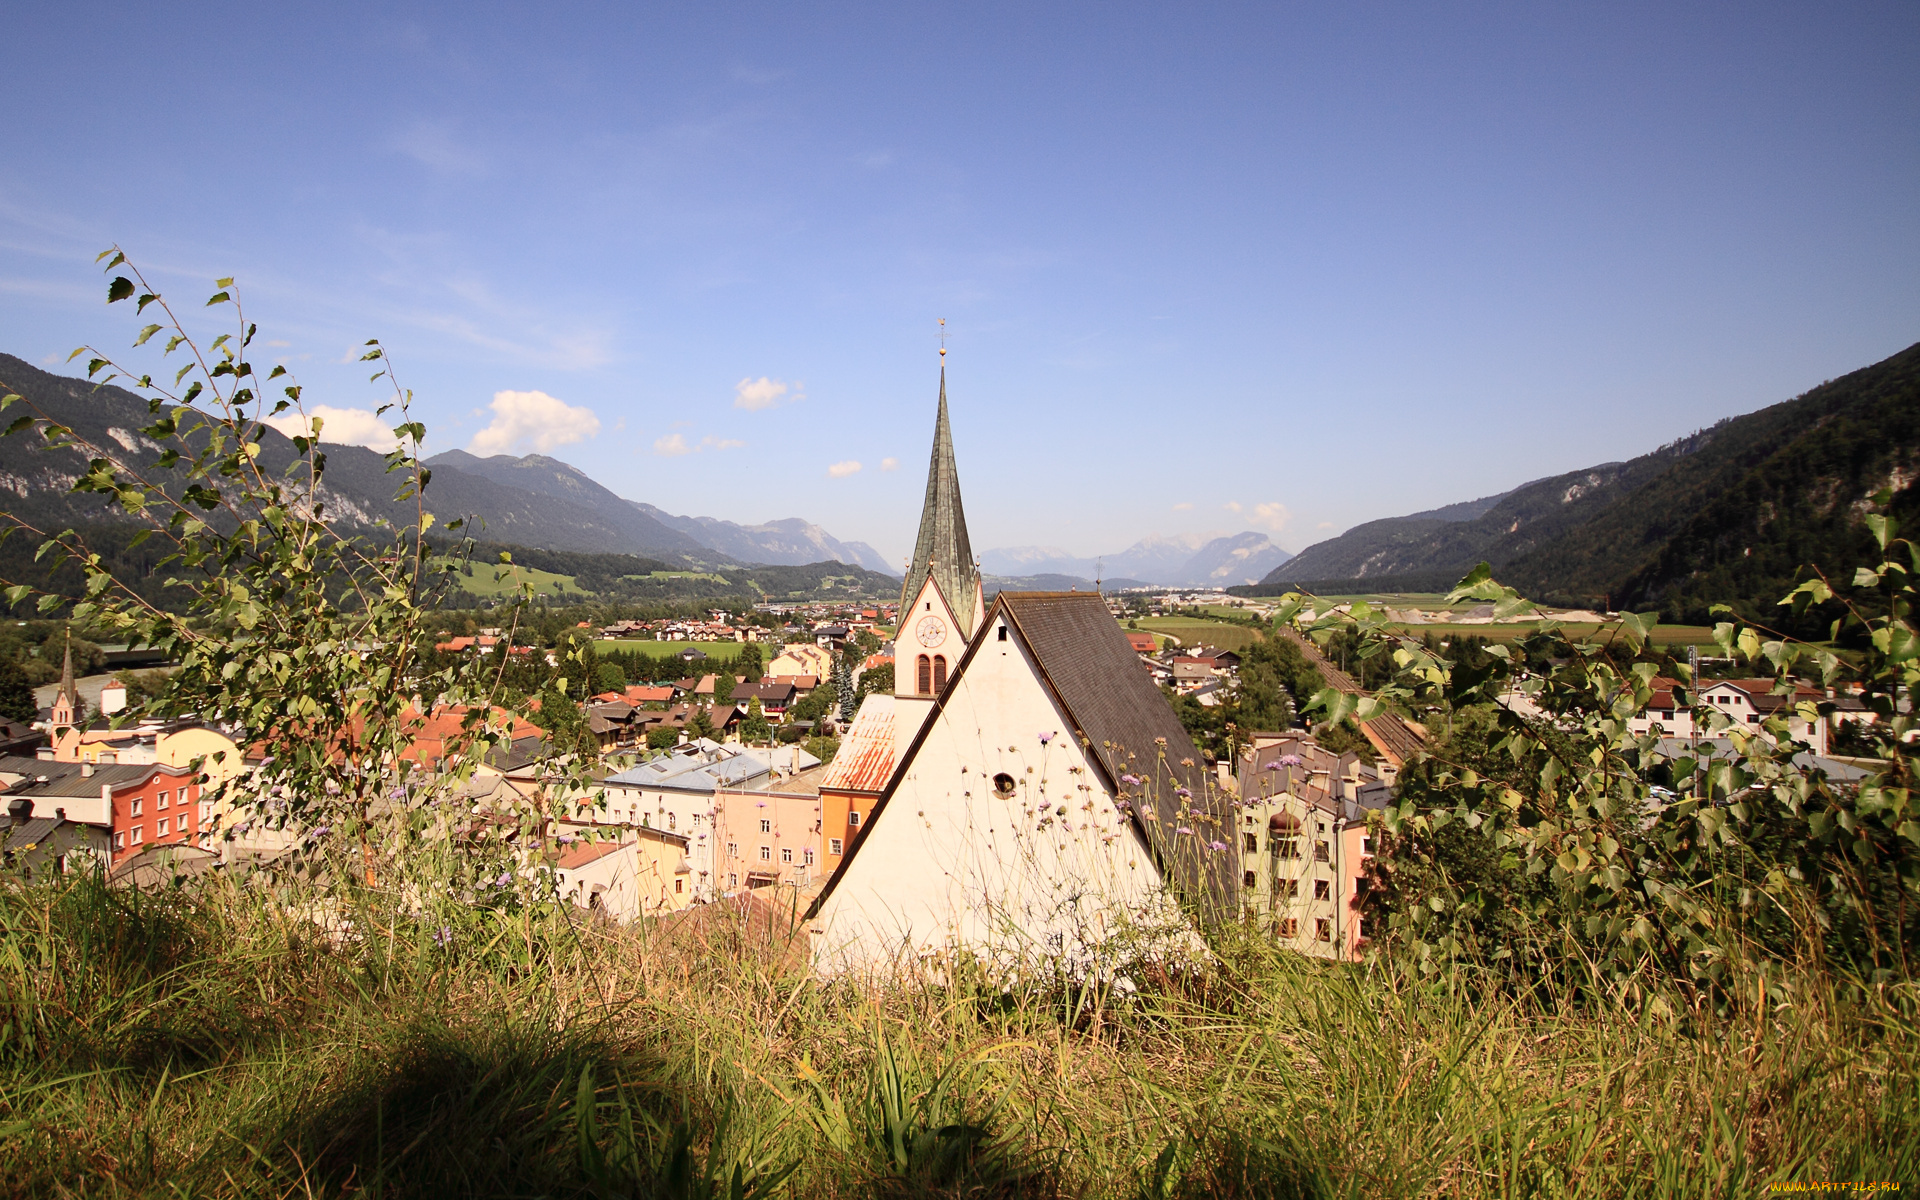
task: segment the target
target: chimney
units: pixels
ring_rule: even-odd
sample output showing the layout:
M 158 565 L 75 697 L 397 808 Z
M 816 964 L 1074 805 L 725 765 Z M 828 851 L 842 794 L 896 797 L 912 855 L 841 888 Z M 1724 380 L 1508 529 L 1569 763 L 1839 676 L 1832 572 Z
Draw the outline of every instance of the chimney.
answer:
M 80 778 L 91 778 L 94 773 L 94 764 L 89 761 L 81 763 Z
M 8 814 L 11 824 L 16 827 L 25 825 L 31 819 L 33 804 L 32 799 L 25 797 L 19 797 L 10 801 L 8 807 Z

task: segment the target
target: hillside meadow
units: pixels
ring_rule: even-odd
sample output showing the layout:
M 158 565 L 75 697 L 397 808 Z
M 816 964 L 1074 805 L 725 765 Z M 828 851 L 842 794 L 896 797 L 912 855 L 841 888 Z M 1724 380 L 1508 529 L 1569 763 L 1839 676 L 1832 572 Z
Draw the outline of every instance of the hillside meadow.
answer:
M 1912 984 L 1862 989 L 1812 969 L 1755 973 L 1717 1002 L 1654 990 L 1569 995 L 1483 986 L 1469 974 L 1421 980 L 1386 965 L 1333 966 L 1279 951 L 1234 926 L 1212 931 L 1212 965 L 1183 977 L 1141 969 L 1123 987 L 1077 988 L 1062 979 L 1011 989 L 969 982 L 864 988 L 813 978 L 786 948 L 787 919 L 771 906 L 749 921 L 725 910 L 629 928 L 479 910 L 436 930 L 367 895 L 349 915 L 356 935 L 328 938 L 286 896 L 224 882 L 148 895 L 76 877 L 1 891 L 0 1191 L 20 1196 L 233 1197 L 460 1196 L 1746 1197 L 1779 1182 L 1913 1180 L 1920 1169 L 1920 1045 Z

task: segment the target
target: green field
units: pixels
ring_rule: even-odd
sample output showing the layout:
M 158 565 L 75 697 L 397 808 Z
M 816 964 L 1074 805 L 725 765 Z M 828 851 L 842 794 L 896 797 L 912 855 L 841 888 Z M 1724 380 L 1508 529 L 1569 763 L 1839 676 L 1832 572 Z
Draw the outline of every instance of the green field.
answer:
M 1256 640 L 1258 635 L 1252 630 L 1245 627 L 1185 617 L 1147 617 L 1138 619 L 1137 626 L 1141 630 L 1178 638 L 1183 648 L 1204 644 L 1227 650 L 1242 651 Z
M 484 598 L 499 598 L 514 595 L 522 582 L 532 582 L 536 594 L 553 596 L 567 592 L 582 595 L 574 576 L 557 574 L 519 565 L 500 565 L 488 563 L 471 563 L 471 575 L 462 570 L 456 577 L 460 588 L 470 594 Z M 441 565 L 447 560 L 438 560 L 435 565 Z
M 643 581 L 673 579 L 686 579 L 710 581 L 723 583 L 727 582 L 724 576 L 708 572 L 686 571 L 673 571 L 669 570 L 640 574 L 631 574 L 622 576 L 622 580 L 635 581 Z
M 704 651 L 710 661 L 732 662 L 737 659 L 747 644 L 736 642 L 707 642 L 663 641 L 643 639 L 620 639 L 611 641 L 597 641 L 594 646 L 603 651 L 612 650 L 624 653 L 638 653 L 657 658 L 676 655 L 681 651 L 692 648 Z

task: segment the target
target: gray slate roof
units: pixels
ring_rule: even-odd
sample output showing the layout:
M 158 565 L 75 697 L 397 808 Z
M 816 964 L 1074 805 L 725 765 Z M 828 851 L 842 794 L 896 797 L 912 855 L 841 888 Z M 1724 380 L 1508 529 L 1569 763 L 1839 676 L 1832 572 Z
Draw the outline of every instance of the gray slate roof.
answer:
M 922 516 L 912 564 L 903 583 L 900 619 L 931 575 L 952 610 L 963 633 L 971 634 L 979 617 L 973 605 L 981 582 L 966 528 L 949 423 L 943 365 L 941 375 L 936 427 Z
M 1097 592 L 1001 592 L 990 609 L 988 626 L 1003 608 L 1034 654 L 1042 673 L 1093 752 L 1121 793 L 1132 796 L 1136 810 L 1151 806 L 1158 820 L 1135 820 L 1160 858 L 1164 872 L 1191 898 L 1204 893 L 1224 902 L 1233 896 L 1233 856 L 1203 852 L 1206 844 L 1234 831 L 1226 800 L 1210 785 L 1203 759 L 1163 694 L 1140 667 L 1138 656 Z M 1195 808 L 1219 824 L 1193 818 Z M 1138 786 L 1124 783 L 1122 775 L 1143 780 Z M 1176 835 L 1181 826 L 1195 830 L 1192 835 Z

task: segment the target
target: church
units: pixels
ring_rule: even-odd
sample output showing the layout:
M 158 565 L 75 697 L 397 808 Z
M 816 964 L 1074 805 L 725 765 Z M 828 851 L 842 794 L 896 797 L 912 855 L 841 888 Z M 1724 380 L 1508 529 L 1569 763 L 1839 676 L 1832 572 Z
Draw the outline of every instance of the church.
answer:
M 1185 912 L 1233 903 L 1237 860 L 1229 851 L 1234 822 L 1194 746 L 1097 592 L 999 593 L 989 605 L 968 539 L 949 415 L 943 362 L 928 482 L 913 560 L 903 584 L 896 635 L 896 693 L 866 699 L 821 786 L 823 822 L 845 821 L 843 849 L 822 865 L 832 872 L 805 915 L 814 965 L 824 974 L 939 970 L 958 954 L 1001 968 L 1087 969 L 1137 950 L 1189 941 Z

